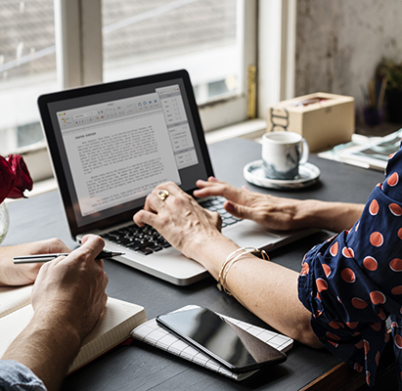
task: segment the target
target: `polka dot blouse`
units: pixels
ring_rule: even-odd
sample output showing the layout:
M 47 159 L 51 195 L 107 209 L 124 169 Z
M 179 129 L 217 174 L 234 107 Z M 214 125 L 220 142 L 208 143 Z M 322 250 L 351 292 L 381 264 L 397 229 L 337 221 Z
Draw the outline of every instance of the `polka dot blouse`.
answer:
M 349 231 L 345 231 L 312 249 L 305 255 L 299 279 L 299 298 L 305 307 L 312 313 L 311 320 L 312 329 L 327 349 L 366 377 L 366 382 L 373 386 L 381 354 L 390 337 L 386 327 L 385 321 L 389 316 L 392 329 L 392 335 L 398 372 L 399 388 L 402 389 L 402 239 L 402 150 L 398 150 L 388 161 L 385 181 L 376 186 L 370 196 L 361 217 Z

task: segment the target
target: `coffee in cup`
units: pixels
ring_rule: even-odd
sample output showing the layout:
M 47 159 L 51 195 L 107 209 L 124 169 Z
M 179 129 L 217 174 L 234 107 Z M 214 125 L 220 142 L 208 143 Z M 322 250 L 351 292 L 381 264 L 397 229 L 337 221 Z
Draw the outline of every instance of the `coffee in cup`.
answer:
M 299 165 L 307 162 L 309 153 L 309 149 L 308 144 L 302 136 L 296 133 L 284 131 L 274 131 L 263 135 L 262 140 L 262 156 L 264 173 L 267 178 L 283 180 L 291 180 L 296 178 L 299 174 Z

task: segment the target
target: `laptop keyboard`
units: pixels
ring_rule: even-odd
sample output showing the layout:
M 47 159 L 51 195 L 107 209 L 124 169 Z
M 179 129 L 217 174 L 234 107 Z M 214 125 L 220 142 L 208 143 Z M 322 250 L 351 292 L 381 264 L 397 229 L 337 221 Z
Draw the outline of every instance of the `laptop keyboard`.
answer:
M 222 219 L 222 228 L 226 227 L 226 226 L 235 224 L 237 222 L 241 220 L 228 213 L 224 208 L 223 205 L 226 199 L 223 197 L 215 197 L 199 202 L 201 206 L 211 211 L 214 211 L 219 213 Z
M 155 229 L 147 225 L 140 227 L 134 224 L 111 231 L 102 235 L 102 238 L 121 245 L 144 255 L 148 255 L 162 250 L 171 246 Z M 200 205 L 209 210 L 218 212 L 222 218 L 222 228 L 234 224 L 241 220 L 234 217 L 223 208 L 223 204 L 226 198 L 221 197 L 217 197 L 200 202 Z

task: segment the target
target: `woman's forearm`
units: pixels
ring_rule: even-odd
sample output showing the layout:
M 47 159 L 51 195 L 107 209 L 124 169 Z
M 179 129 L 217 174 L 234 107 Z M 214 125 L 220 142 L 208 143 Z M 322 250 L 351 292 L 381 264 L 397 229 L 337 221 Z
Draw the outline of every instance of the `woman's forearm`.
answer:
M 257 316 L 275 329 L 303 343 L 313 347 L 323 347 L 312 331 L 310 325 L 310 319 L 311 313 L 305 309 L 299 300 L 297 285 L 298 273 L 269 261 L 265 261 L 247 253 L 231 266 L 226 277 L 226 287 L 236 299 Z M 228 256 L 240 247 L 222 235 L 217 237 L 200 247 L 195 259 L 205 267 L 217 281 L 219 272 Z
M 298 206 L 299 211 L 298 214 L 299 215 L 304 227 L 310 227 L 324 229 L 336 232 L 340 232 L 351 228 L 360 217 L 364 208 L 364 204 L 359 204 L 335 202 L 328 202 L 313 200 L 302 201 Z

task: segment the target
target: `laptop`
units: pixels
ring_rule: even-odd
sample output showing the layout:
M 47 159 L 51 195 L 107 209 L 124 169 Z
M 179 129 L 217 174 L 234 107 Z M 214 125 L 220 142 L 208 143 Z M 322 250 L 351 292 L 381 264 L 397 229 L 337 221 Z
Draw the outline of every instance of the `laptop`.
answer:
M 42 95 L 38 99 L 38 105 L 55 175 L 57 179 L 66 216 L 71 235 L 79 243 L 84 234 L 93 233 L 105 238 L 105 250 L 125 252 L 114 259 L 134 268 L 176 285 L 188 285 L 206 277 L 208 273 L 200 264 L 183 256 L 150 227 L 142 229 L 133 224 L 132 216 L 143 207 L 146 197 L 156 185 L 168 181 L 176 182 L 187 193 L 192 194 L 197 179 L 207 179 L 213 171 L 189 75 L 184 69 L 171 72 Z M 253 222 L 234 218 L 224 211 L 219 198 L 200 200 L 202 205 L 223 213 L 224 222 L 223 233 L 241 246 L 271 249 L 288 244 L 312 233 L 308 230 L 292 233 L 273 233 Z

